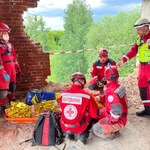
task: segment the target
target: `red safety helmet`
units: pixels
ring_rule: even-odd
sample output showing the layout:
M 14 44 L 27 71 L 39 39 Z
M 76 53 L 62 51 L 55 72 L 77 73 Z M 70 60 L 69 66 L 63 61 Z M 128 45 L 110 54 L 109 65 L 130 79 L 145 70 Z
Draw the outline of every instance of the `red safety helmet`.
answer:
M 0 22 L 0 32 L 8 32 L 9 33 L 10 32 L 10 28 L 8 27 L 9 26 L 4 23 Z
M 105 70 L 104 77 L 106 81 L 114 81 L 118 79 L 119 77 L 119 73 L 116 67 L 115 66 L 111 66 L 111 64 L 109 63 Z
M 102 56 L 107 57 L 108 55 L 108 50 L 105 48 L 103 48 L 99 50 L 99 56 Z
M 76 79 L 83 79 L 84 80 L 84 84 L 86 84 L 86 77 L 80 72 L 74 72 L 76 73 L 72 74 L 71 80 L 72 82 Z

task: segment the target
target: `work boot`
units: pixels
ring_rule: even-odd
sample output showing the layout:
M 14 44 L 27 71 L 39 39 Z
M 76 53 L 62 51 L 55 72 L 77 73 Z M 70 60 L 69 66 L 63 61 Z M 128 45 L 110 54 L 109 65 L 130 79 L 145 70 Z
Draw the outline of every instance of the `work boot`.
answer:
M 1 106 L 1 108 L 0 117 L 3 118 L 5 114 L 5 112 L 6 106 L 4 105 L 5 106 Z
M 75 140 L 75 135 L 71 133 L 67 133 L 65 137 L 65 140 L 69 139 L 70 140 Z
M 145 109 L 141 111 L 137 112 L 136 111 L 136 115 L 141 117 L 146 116 L 150 116 L 150 107 L 145 107 Z
M 86 131 L 79 136 L 79 140 L 78 141 L 82 142 L 85 146 L 87 144 L 87 140 L 89 136 L 89 131 Z
M 87 144 L 87 139 L 85 138 L 79 138 L 79 141 L 85 145 Z
M 110 141 L 120 136 L 120 132 L 118 131 L 116 131 L 111 137 L 107 137 L 106 140 L 110 140 Z

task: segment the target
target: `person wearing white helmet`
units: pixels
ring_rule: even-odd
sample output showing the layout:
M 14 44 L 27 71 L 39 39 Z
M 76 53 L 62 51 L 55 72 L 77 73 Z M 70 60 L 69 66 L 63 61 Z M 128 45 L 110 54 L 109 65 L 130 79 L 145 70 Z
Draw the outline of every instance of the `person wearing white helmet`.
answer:
M 142 102 L 144 106 L 144 110 L 137 112 L 136 113 L 137 116 L 150 116 L 150 31 L 149 27 L 150 25 L 150 21 L 146 18 L 142 18 L 138 20 L 135 22 L 134 27 L 138 35 L 139 36 L 137 40 L 130 49 L 122 58 L 117 64 L 118 67 L 120 67 L 126 62 L 137 55 L 138 53 L 139 66 L 138 81 L 138 85 Z

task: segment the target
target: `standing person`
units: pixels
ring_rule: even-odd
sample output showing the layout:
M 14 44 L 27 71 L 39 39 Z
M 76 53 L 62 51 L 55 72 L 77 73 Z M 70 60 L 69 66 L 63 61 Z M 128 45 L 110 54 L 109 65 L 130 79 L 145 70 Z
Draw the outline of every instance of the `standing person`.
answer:
M 137 20 L 135 24 L 134 23 L 134 27 L 138 35 L 139 36 L 137 40 L 126 54 L 122 57 L 121 61 L 117 63 L 118 68 L 119 67 L 123 65 L 126 62 L 137 55 L 138 53 L 139 66 L 138 81 L 138 85 L 142 102 L 144 106 L 144 110 L 137 112 L 136 113 L 137 116 L 143 116 L 150 115 L 150 32 L 149 25 L 150 27 L 150 22 L 148 19 L 144 18 Z
M 0 107 L 1 111 L 0 112 L 0 116 L 2 116 L 3 117 L 5 112 L 7 101 L 7 97 L 9 86 L 10 77 L 9 76 L 4 69 L 3 64 L 2 66 L 1 55 L 0 58 Z
M 103 48 L 99 50 L 99 59 L 93 63 L 91 73 L 90 71 L 92 78 L 92 79 L 89 83 L 89 89 L 92 90 L 99 90 L 101 94 L 102 92 L 103 94 L 103 90 L 105 83 L 106 85 L 106 81 L 104 79 L 104 72 L 105 68 L 107 65 L 109 63 L 114 66 L 116 65 L 116 62 L 113 60 L 109 58 L 108 57 L 108 50 L 105 48 Z
M 80 72 L 77 72 L 72 75 L 71 80 L 73 83 L 72 87 L 62 93 L 60 99 L 60 107 L 62 112 L 61 117 L 60 124 L 61 122 L 61 127 L 67 137 L 72 140 L 77 140 L 76 137 L 78 137 L 79 141 L 80 141 L 84 144 L 86 144 L 87 139 L 89 136 L 89 131 L 92 125 L 92 118 L 95 118 L 96 120 L 98 113 L 98 107 L 95 101 L 91 95 L 83 89 L 85 84 L 86 84 L 86 79 L 84 75 Z
M 100 121 L 93 125 L 93 131 L 95 135 L 104 139 L 108 139 L 112 140 L 113 139 L 119 135 L 119 131 L 125 127 L 127 120 L 127 112 L 128 114 L 126 99 L 126 94 L 125 87 L 121 86 L 118 82 L 118 80 L 119 74 L 117 69 L 109 64 L 105 71 L 105 80 L 107 81 L 105 93 L 105 109 L 104 107 L 101 111 L 100 109 Z
M 18 63 L 16 57 L 15 51 L 12 45 L 9 41 L 9 36 L 10 28 L 4 23 L 0 22 L 0 53 L 3 65 L 5 70 L 8 74 L 10 77 L 9 89 L 8 93 L 9 92 L 7 96 L 9 101 L 10 103 L 10 101 L 14 101 L 15 99 L 14 94 L 16 78 L 16 75 L 21 75 L 21 71 Z

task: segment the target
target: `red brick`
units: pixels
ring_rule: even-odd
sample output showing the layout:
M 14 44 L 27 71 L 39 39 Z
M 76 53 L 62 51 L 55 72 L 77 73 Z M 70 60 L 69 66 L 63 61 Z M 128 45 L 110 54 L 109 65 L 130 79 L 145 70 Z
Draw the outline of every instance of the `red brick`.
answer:
M 17 84 L 16 92 L 25 92 L 29 90 L 29 89 L 38 88 L 36 89 L 41 88 L 46 85 L 45 79 L 46 79 L 49 74 L 50 76 L 50 70 L 49 56 L 48 52 L 47 54 L 43 52 L 42 47 L 39 43 L 35 43 L 24 31 L 25 27 L 24 28 L 22 16 L 25 10 L 26 12 L 27 8 L 37 7 L 37 1 L 39 0 L 22 0 L 20 3 L 20 0 L 14 0 L 12 3 L 12 0 L 0 0 L 0 21 L 6 23 L 11 28 L 10 41 L 13 45 L 16 51 L 18 60 L 23 73 L 23 75 L 22 80 L 18 79 L 17 80 Z

